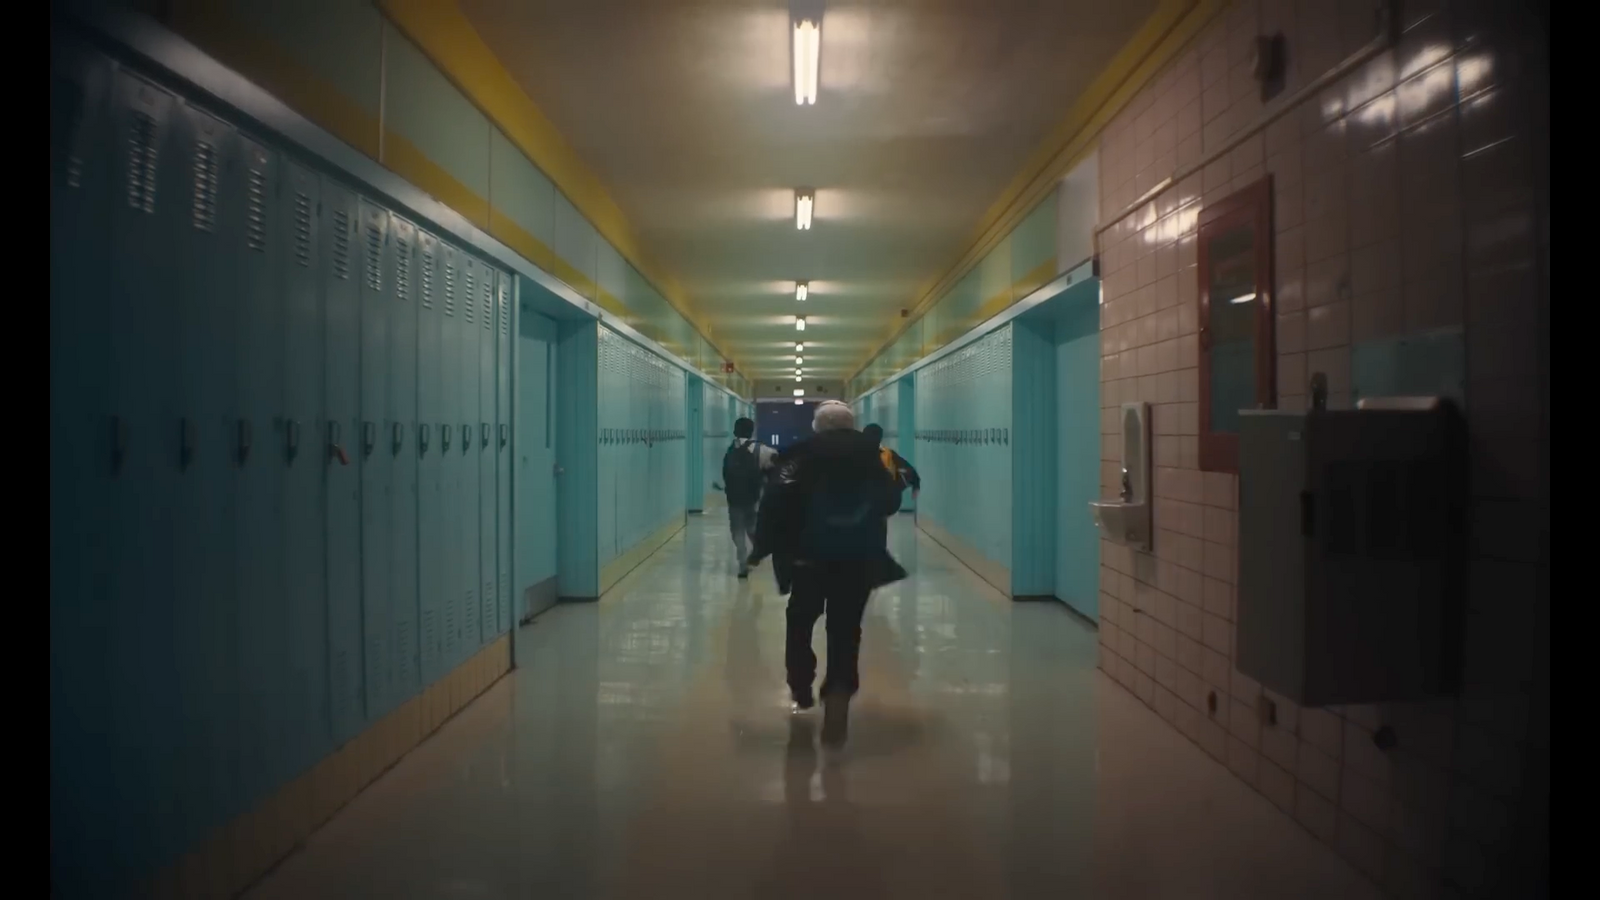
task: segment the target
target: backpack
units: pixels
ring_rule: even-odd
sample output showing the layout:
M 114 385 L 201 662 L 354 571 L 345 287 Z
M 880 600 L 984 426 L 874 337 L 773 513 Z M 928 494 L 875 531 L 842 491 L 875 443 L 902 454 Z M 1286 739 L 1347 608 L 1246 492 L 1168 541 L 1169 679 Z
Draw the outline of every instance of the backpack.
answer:
M 760 466 L 760 445 L 753 441 L 741 447 L 736 440 L 726 452 L 723 461 L 723 481 L 728 505 L 744 507 L 755 505 L 761 498 L 763 478 Z
M 881 447 L 879 451 L 880 460 L 885 469 L 894 477 L 897 487 L 904 487 L 903 476 L 895 460 L 895 456 L 894 451 L 887 447 Z
M 800 538 L 801 555 L 806 559 L 824 562 L 859 560 L 878 557 L 884 553 L 884 515 L 882 500 L 871 486 L 858 480 L 834 478 L 821 481 L 808 492 L 805 521 Z

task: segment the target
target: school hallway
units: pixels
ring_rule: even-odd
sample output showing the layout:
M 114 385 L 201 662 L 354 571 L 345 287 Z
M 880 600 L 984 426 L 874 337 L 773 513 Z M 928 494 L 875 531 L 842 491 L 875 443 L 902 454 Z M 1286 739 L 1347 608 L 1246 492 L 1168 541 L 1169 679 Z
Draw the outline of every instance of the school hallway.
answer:
M 849 740 L 838 753 L 817 746 L 820 711 L 792 715 L 782 677 L 784 598 L 776 594 L 768 565 L 737 582 L 723 511 L 700 515 L 596 604 L 561 605 L 519 630 L 516 668 L 354 800 L 246 896 L 256 899 L 329 897 L 906 898 L 1376 897 L 1377 890 L 1326 847 L 1096 668 L 1096 635 L 1055 602 L 1014 603 L 987 586 L 903 515 L 894 524 L 891 544 L 912 577 L 875 594 L 863 623 L 862 692 L 852 705 Z

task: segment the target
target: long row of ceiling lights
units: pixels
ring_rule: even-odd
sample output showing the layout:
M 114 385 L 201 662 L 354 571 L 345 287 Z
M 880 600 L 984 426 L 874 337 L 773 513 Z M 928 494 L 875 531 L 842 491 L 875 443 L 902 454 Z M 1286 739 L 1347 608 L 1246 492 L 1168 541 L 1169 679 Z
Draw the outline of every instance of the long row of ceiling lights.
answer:
M 815 105 L 818 95 L 820 65 L 820 18 L 801 17 L 793 25 L 794 96 L 798 106 Z M 812 225 L 815 203 L 815 190 L 808 188 L 797 188 L 795 192 L 795 223 L 798 231 L 809 231 Z M 795 381 L 802 382 L 804 371 L 803 342 L 796 342 Z M 809 295 L 809 282 L 797 281 L 795 287 L 795 301 L 805 302 Z M 798 314 L 795 318 L 795 329 L 803 333 L 806 329 L 806 317 Z M 804 389 L 795 388 L 796 403 L 803 402 L 797 398 L 804 396 Z

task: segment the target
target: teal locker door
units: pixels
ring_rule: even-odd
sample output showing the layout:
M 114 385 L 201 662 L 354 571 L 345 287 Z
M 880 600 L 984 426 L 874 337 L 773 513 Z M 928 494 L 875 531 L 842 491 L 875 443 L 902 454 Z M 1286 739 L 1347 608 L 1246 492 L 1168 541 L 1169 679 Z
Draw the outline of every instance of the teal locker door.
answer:
M 326 539 L 329 676 L 329 705 L 335 747 L 360 732 L 365 718 L 364 701 L 365 693 L 362 637 L 361 474 L 356 464 L 359 450 L 361 385 L 360 356 L 362 339 L 358 260 L 360 216 L 356 197 L 349 189 L 325 179 L 322 184 L 323 233 L 325 420 L 320 428 L 319 453 L 327 473 L 325 528 Z
M 458 414 L 461 445 L 458 451 L 460 459 L 459 501 L 461 505 L 457 543 L 458 550 L 456 580 L 458 619 L 462 633 L 462 640 L 452 668 L 482 645 L 481 612 L 478 603 L 480 576 L 479 470 L 481 455 L 479 447 L 480 398 L 479 394 L 481 341 L 478 310 L 480 283 L 489 276 L 489 269 L 473 258 L 464 256 L 464 277 L 457 336 L 459 351 L 458 363 L 461 374 Z
M 127 430 L 114 414 L 113 309 L 125 302 L 111 297 L 112 222 L 127 214 L 113 211 L 122 183 L 112 175 L 113 137 L 109 106 L 112 73 L 108 61 L 83 49 L 51 45 L 50 368 L 51 423 L 50 442 L 50 818 L 51 884 L 64 895 L 101 896 L 113 890 L 102 872 L 85 871 L 82 859 L 113 861 L 113 831 L 119 816 L 106 814 L 108 802 L 116 805 L 120 750 L 106 759 L 107 729 L 113 722 L 111 665 L 118 637 L 112 628 L 118 603 L 143 606 L 139 598 L 120 594 L 114 572 L 116 553 L 113 532 L 124 447 L 117 434 Z
M 438 362 L 441 379 L 438 414 L 441 495 L 439 537 L 440 578 L 438 600 L 441 612 L 440 675 L 451 670 L 460 655 L 463 639 L 460 596 L 460 533 L 463 505 L 461 495 L 460 408 L 461 404 L 460 327 L 465 258 L 453 247 L 440 241 L 440 251 L 444 264 L 443 299 Z
M 616 494 L 617 456 L 621 451 L 622 429 L 619 415 L 617 341 L 608 329 L 601 327 L 598 331 L 598 400 L 600 408 L 599 419 L 597 526 L 598 532 L 598 562 L 602 567 L 616 556 Z
M 475 454 L 479 469 L 478 492 L 478 578 L 479 620 L 483 644 L 497 636 L 497 576 L 495 555 L 498 544 L 496 500 L 497 453 L 494 441 L 494 426 L 496 415 L 496 354 L 498 339 L 496 297 L 499 272 L 486 264 L 481 270 L 477 359 L 479 364 L 477 446 Z
M 276 450 L 282 427 L 283 391 L 283 318 L 280 266 L 282 229 L 276 224 L 281 214 L 280 163 L 276 152 L 248 138 L 239 139 L 237 160 L 242 167 L 243 230 L 228 235 L 238 266 L 234 275 L 238 302 L 234 343 L 237 349 L 238 391 L 234 460 L 237 471 L 237 548 L 235 582 L 238 610 L 240 750 L 241 804 L 253 807 L 269 789 L 288 776 L 286 732 L 293 710 L 285 682 L 288 675 L 284 649 L 289 642 L 290 607 L 284 602 L 282 541 L 283 467 Z
M 441 407 L 442 372 L 440 363 L 442 322 L 441 246 L 434 235 L 418 231 L 418 255 L 417 429 L 414 449 L 418 459 L 417 548 L 416 552 L 419 602 L 419 660 L 421 685 L 430 685 L 440 676 L 444 627 L 444 501 L 441 480 L 442 463 L 441 424 L 445 417 Z
M 283 251 L 275 258 L 282 274 L 283 310 L 284 432 L 274 454 L 284 465 L 282 518 L 283 598 L 287 614 L 286 681 L 279 687 L 297 712 L 286 725 L 285 741 L 291 746 L 286 764 L 291 773 L 300 773 L 332 749 L 328 689 L 328 630 L 324 485 L 327 454 L 321 433 L 324 420 L 324 320 L 320 274 L 325 264 L 318 211 L 321 195 L 318 175 L 294 163 L 284 162 L 281 194 L 283 208 L 276 220 Z
M 181 772 L 170 744 L 182 726 L 182 708 L 173 701 L 180 677 L 173 619 L 179 614 L 174 558 L 178 508 L 179 447 L 177 256 L 172 252 L 183 217 L 185 163 L 174 127 L 177 99 L 147 82 L 122 73 L 115 86 L 116 148 L 111 261 L 111 311 L 113 396 L 112 451 L 123 445 L 113 493 L 113 658 L 110 665 L 111 732 L 120 751 L 112 760 L 117 799 L 112 866 L 121 873 L 139 869 L 172 845 L 178 822 L 177 797 L 167 789 Z
M 174 700 L 184 712 L 174 743 L 182 776 L 174 786 L 181 808 L 182 842 L 217 824 L 236 799 L 235 755 L 238 751 L 237 600 L 234 581 L 235 535 L 237 525 L 235 320 L 239 298 L 233 271 L 237 256 L 230 232 L 241 225 L 238 215 L 237 137 L 232 127 L 197 108 L 182 105 L 176 120 L 174 149 L 182 154 L 186 172 L 180 186 L 184 220 L 175 247 L 179 281 L 178 515 L 174 558 L 178 606 L 173 619 L 181 677 Z
M 389 407 L 390 308 L 392 304 L 393 255 L 389 240 L 389 213 L 370 201 L 360 200 L 360 426 L 357 441 L 360 474 L 361 542 L 361 600 L 365 682 L 366 716 L 370 723 L 387 711 L 390 705 L 392 620 L 389 569 L 389 541 L 392 459 L 383 436 Z
M 406 701 L 420 690 L 418 551 L 418 361 L 419 333 L 418 322 L 419 262 L 416 226 L 397 216 L 390 217 L 393 256 L 393 287 L 385 291 L 390 303 L 388 410 L 381 448 L 391 465 L 388 570 L 391 613 L 391 705 Z
M 497 630 L 503 632 L 513 628 L 512 534 L 513 496 L 512 464 L 515 437 L 512 407 L 511 375 L 513 360 L 511 337 L 511 312 L 515 298 L 513 292 L 513 276 L 502 271 L 497 279 L 496 296 L 496 433 L 495 437 L 496 481 L 496 516 Z

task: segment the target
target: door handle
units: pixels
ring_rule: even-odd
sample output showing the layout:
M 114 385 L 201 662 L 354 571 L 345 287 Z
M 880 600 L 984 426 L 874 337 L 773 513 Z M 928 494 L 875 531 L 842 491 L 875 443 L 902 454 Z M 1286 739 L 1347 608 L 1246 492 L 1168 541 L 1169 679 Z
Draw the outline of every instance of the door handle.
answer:
M 111 465 L 113 474 L 120 474 L 126 457 L 127 429 L 124 419 L 120 416 L 111 416 Z
M 328 427 L 328 452 L 331 460 L 336 460 L 341 466 L 349 466 L 349 457 L 341 442 L 342 430 L 339 421 L 330 421 Z
M 191 418 L 185 417 L 180 420 L 180 469 L 185 470 L 192 464 L 196 450 L 197 435 L 195 422 Z
M 237 422 L 237 450 L 238 462 L 242 467 L 248 460 L 252 445 L 252 424 L 250 420 L 242 418 Z

